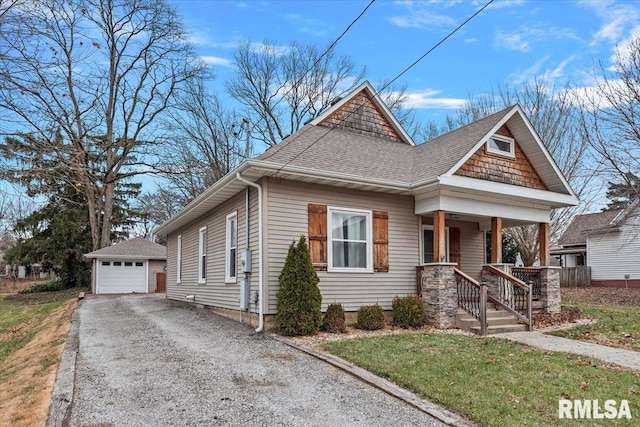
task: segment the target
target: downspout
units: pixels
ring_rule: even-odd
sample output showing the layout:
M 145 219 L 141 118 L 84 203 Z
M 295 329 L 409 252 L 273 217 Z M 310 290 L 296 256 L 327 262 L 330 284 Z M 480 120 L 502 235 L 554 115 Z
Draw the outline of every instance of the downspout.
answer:
M 236 172 L 236 176 L 239 181 L 244 183 L 257 189 L 258 193 L 258 243 L 260 254 L 259 259 L 259 327 L 254 331 L 258 333 L 263 331 L 264 325 L 263 288 L 263 233 L 262 226 L 263 228 L 262 213 L 262 190 L 261 186 L 253 182 L 247 180 L 241 176 L 240 172 Z

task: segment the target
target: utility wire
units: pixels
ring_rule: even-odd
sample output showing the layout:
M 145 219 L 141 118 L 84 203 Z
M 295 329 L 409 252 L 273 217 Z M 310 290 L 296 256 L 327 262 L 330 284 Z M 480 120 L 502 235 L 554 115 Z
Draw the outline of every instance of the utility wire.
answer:
M 428 50 L 416 60 L 404 69 L 397 75 L 374 94 L 374 97 L 378 95 L 427 56 L 441 45 L 473 19 L 495 1 L 493 0 L 489 0 L 483 7 L 478 10 Z M 339 124 L 343 122 L 356 112 L 360 110 L 364 107 L 365 103 L 364 102 L 356 108 L 352 110 L 343 118 L 339 122 L 328 128 L 327 131 L 289 160 L 276 171 L 275 175 L 279 174 L 282 170 L 284 168 L 336 128 Z M 367 8 L 374 2 L 372 1 L 367 7 Z M 365 9 L 362 13 L 366 12 L 366 7 Z
M 338 43 L 357 22 L 366 12 L 373 4 L 377 0 L 371 0 L 367 5 L 360 13 L 346 28 L 329 46 L 299 78 L 289 88 L 275 103 L 272 107 L 273 109 L 295 88 L 296 88 L 307 75 L 307 74 L 315 68 L 323 58 L 331 52 Z

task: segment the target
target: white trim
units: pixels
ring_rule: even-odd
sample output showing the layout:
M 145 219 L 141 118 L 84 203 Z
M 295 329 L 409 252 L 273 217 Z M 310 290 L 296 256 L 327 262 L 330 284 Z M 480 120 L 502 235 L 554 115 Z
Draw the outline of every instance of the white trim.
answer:
M 419 257 L 420 261 L 420 265 L 433 264 L 433 263 L 442 264 L 435 261 L 433 261 L 430 263 L 424 263 L 424 230 L 434 230 L 434 225 L 422 224 L 420 232 L 420 252 Z M 445 226 L 445 242 L 446 240 L 445 246 L 446 246 L 445 250 L 446 262 L 448 263 L 450 260 L 450 243 L 449 226 Z M 435 240 L 435 234 L 434 237 Z
M 198 248 L 198 279 L 197 284 L 206 284 L 207 265 L 208 239 L 207 230 L 207 226 L 204 226 L 199 229 Z
M 178 235 L 177 237 L 176 262 L 176 283 L 179 284 L 181 283 L 182 269 L 182 235 Z
M 234 211 L 226 216 L 225 228 L 226 232 L 225 243 L 225 283 L 232 284 L 237 283 L 237 271 L 238 249 L 238 234 L 237 236 L 238 228 L 238 218 L 237 211 Z M 232 248 L 231 245 L 231 228 L 232 220 L 235 224 L 235 233 L 236 241 L 234 249 L 235 249 L 235 275 L 233 276 L 230 275 L 230 252 Z
M 486 148 L 487 152 L 493 154 L 513 159 L 515 159 L 515 139 L 501 135 L 495 134 L 487 139 L 486 144 Z M 505 142 L 509 144 L 509 152 L 503 151 L 498 148 L 494 148 L 490 145 L 492 140 Z
M 329 206 L 327 209 L 327 235 L 328 239 L 327 250 L 327 272 L 372 273 L 373 271 L 373 233 L 372 218 L 373 220 L 372 210 L 355 209 L 351 208 L 335 207 Z M 339 213 L 349 213 L 363 215 L 366 217 L 366 231 L 367 235 L 365 240 L 359 241 L 366 244 L 366 268 L 342 267 L 333 267 L 333 256 L 332 215 L 334 212 Z

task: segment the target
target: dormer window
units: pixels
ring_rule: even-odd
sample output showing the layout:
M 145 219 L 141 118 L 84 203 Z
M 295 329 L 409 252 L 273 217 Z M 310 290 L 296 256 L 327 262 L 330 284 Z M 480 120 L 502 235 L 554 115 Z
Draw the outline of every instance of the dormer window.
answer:
M 515 156 L 515 139 L 500 135 L 493 135 L 487 142 L 487 152 L 503 156 L 514 158 Z

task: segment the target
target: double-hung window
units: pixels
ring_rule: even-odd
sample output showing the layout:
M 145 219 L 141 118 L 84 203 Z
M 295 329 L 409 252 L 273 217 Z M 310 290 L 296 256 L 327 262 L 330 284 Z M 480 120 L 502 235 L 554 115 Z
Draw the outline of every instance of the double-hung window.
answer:
M 226 239 L 225 262 L 225 283 L 236 283 L 237 267 L 237 212 L 234 212 L 226 216 Z
M 328 254 L 328 271 L 372 272 L 373 256 L 372 231 L 372 211 L 343 208 L 334 208 L 330 207 L 327 214 L 329 235 Z
M 176 257 L 176 283 L 181 283 L 182 261 L 182 236 L 178 234 L 177 238 Z
M 422 262 L 426 264 L 427 263 L 439 262 L 442 260 L 434 260 L 434 230 L 433 226 L 429 225 L 423 225 L 422 243 L 423 253 Z M 444 261 L 449 263 L 449 227 L 445 227 L 445 257 Z
M 207 271 L 207 227 L 205 226 L 199 229 L 199 234 L 198 267 L 198 283 L 202 284 L 206 283 Z

